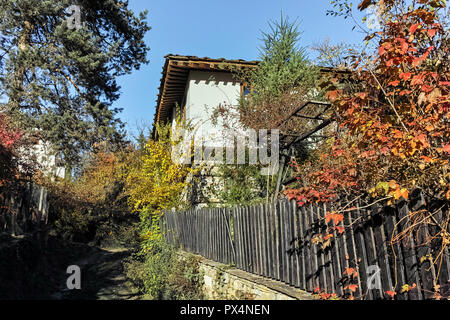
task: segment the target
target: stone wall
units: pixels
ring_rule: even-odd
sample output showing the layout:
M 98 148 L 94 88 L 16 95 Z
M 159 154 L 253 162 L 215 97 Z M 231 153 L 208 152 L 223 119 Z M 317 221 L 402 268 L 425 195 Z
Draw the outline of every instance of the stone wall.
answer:
M 200 268 L 204 278 L 204 292 L 207 299 L 214 300 L 311 300 L 315 297 L 311 294 L 280 282 L 243 271 L 230 266 L 215 262 L 198 256 L 200 261 Z

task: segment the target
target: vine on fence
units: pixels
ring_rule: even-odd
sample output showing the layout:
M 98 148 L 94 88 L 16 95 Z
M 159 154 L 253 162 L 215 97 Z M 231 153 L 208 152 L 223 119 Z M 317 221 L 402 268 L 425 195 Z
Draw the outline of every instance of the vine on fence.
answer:
M 344 194 L 356 201 L 355 195 L 365 191 L 373 197 L 373 202 L 384 201 L 391 204 L 401 199 L 407 199 L 412 191 L 419 188 L 430 198 L 444 200 L 442 209 L 447 208 L 450 197 L 450 174 L 448 168 L 450 151 L 448 122 L 450 101 L 448 95 L 450 87 L 448 53 L 448 26 L 442 16 L 446 8 L 445 2 L 425 0 L 415 1 L 409 7 L 401 1 L 386 0 L 382 1 L 362 1 L 358 8 L 362 11 L 371 4 L 377 6 L 383 23 L 380 31 L 368 34 L 366 38 L 367 43 L 376 42 L 377 51 L 371 56 L 361 54 L 351 56 L 352 72 L 347 81 L 352 85 L 347 87 L 340 77 L 332 76 L 321 85 L 327 89 L 327 97 L 334 107 L 339 128 L 334 137 L 321 147 L 318 161 L 298 165 L 294 160 L 291 164 L 298 174 L 298 186 L 285 191 L 289 199 L 295 199 L 300 206 L 314 202 L 329 202 Z M 413 210 L 396 225 L 396 232 L 390 241 L 394 243 L 415 235 L 426 224 L 434 227 L 422 245 L 439 243 L 439 249 L 429 260 L 440 267 L 444 252 L 450 243 L 448 213 L 438 220 L 435 216 L 439 210 L 430 212 L 425 204 L 420 210 Z M 353 209 L 343 207 L 327 213 L 325 218 L 327 223 L 334 221 L 334 226 L 325 234 L 319 235 L 322 245 L 333 237 L 333 230 L 342 233 L 345 227 L 342 222 L 345 214 Z M 398 225 L 406 221 L 410 222 L 408 227 L 398 232 Z M 396 295 L 396 288 L 386 294 L 392 297 Z M 409 290 L 413 288 L 412 284 L 400 290 Z

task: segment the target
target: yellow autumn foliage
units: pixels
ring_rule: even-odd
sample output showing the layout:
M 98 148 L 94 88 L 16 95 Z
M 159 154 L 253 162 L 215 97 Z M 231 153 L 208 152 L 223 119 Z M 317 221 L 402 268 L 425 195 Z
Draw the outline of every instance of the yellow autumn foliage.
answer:
M 150 211 L 154 216 L 163 210 L 178 206 L 180 196 L 187 185 L 185 181 L 186 176 L 193 170 L 189 167 L 173 163 L 171 156 L 170 149 L 165 142 L 149 140 L 144 147 L 138 164 L 132 167 L 129 172 L 126 180 L 130 203 L 136 212 Z

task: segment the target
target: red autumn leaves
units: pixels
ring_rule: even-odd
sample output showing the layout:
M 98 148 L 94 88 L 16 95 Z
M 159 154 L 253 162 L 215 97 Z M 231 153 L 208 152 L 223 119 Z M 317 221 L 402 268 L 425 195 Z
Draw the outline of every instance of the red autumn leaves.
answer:
M 9 122 L 6 116 L 2 114 L 0 114 L 0 145 L 4 147 L 2 148 L 9 149 L 21 138 L 22 134 L 20 130 L 17 130 L 12 127 Z
M 339 197 L 340 192 L 358 192 L 371 190 L 380 182 L 395 181 L 403 197 L 407 196 L 407 191 L 417 187 L 427 187 L 436 192 L 436 196 L 450 198 L 449 180 L 442 171 L 449 163 L 449 145 L 450 133 L 448 127 L 450 105 L 448 97 L 450 80 L 449 74 L 443 66 L 446 62 L 445 57 L 449 52 L 443 43 L 444 32 L 435 11 L 425 10 L 426 6 L 419 5 L 406 10 L 392 10 L 394 17 L 385 23 L 383 30 L 377 34 L 379 41 L 376 59 L 362 66 L 359 57 L 355 57 L 354 72 L 351 76 L 353 83 L 359 84 L 350 90 L 343 89 L 336 75 L 323 85 L 329 87 L 325 97 L 333 104 L 336 112 L 339 130 L 327 149 L 323 147 L 316 160 L 294 167 L 299 173 L 299 187 L 286 192 L 289 198 L 296 198 L 301 206 L 312 202 L 329 201 Z M 377 2 L 369 0 L 363 7 Z M 367 40 L 378 39 L 373 36 L 367 36 Z M 394 2 L 389 2 L 390 6 L 395 6 Z M 407 12 L 401 14 L 394 12 Z

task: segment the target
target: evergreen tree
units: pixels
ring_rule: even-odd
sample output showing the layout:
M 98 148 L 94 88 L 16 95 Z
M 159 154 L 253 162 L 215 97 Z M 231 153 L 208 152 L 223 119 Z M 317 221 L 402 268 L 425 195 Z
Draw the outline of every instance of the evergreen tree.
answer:
M 250 74 L 249 79 L 253 92 L 251 95 L 257 105 L 260 100 L 278 98 L 283 94 L 294 88 L 301 86 L 304 92 L 315 87 L 316 81 L 318 74 L 316 69 L 309 61 L 306 55 L 305 48 L 298 46 L 301 38 L 301 33 L 298 28 L 299 26 L 296 21 L 292 22 L 281 15 L 280 21 L 269 21 L 268 25 L 270 30 L 267 32 L 262 32 L 262 45 L 259 49 L 261 62 L 256 70 Z
M 128 74 L 134 69 L 139 69 L 140 65 L 147 62 L 146 55 L 149 49 L 143 41 L 144 35 L 150 28 L 145 20 L 147 12 L 143 12 L 136 16 L 128 7 L 128 0 L 103 0 L 99 1 L 81 0 L 0 0 L 0 94 L 2 98 L 0 108 L 6 109 L 10 116 L 24 127 L 40 133 L 42 139 L 51 142 L 69 166 L 77 164 L 83 151 L 91 150 L 100 141 L 108 141 L 114 144 L 123 141 L 123 125 L 116 115 L 120 110 L 111 106 L 118 99 L 120 88 L 115 80 L 119 76 Z
M 298 23 L 282 16 L 280 21 L 269 21 L 269 32 L 262 32 L 260 52 L 260 62 L 257 67 L 240 75 L 243 82 L 248 84 L 248 88 L 245 97 L 241 98 L 239 108 L 240 121 L 244 126 L 256 129 L 269 129 L 276 128 L 287 131 L 295 131 L 300 128 L 304 128 L 306 124 L 296 121 L 284 122 L 283 127 L 279 125 L 283 118 L 304 102 L 318 97 L 317 83 L 319 76 L 319 71 L 308 59 L 305 48 L 299 46 L 301 35 Z

